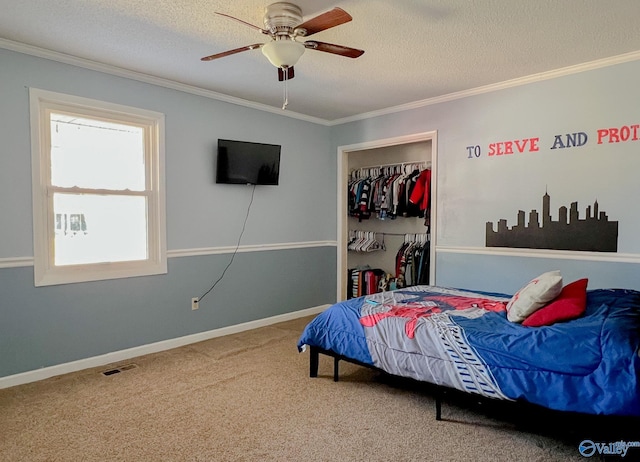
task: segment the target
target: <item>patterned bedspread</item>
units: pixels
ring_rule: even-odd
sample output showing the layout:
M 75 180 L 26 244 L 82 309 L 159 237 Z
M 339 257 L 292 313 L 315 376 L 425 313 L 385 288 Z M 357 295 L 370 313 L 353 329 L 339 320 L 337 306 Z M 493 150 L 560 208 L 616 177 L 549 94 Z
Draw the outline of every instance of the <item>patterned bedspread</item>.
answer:
M 410 288 L 361 297 L 338 303 L 327 309 L 306 326 L 298 342 L 300 351 L 307 345 L 316 346 L 381 369 L 391 374 L 420 380 L 494 398 L 512 400 L 520 399 L 552 409 L 597 414 L 640 416 L 640 389 L 638 382 L 640 367 L 640 292 L 620 289 L 601 289 L 588 292 L 586 313 L 579 319 L 543 327 L 526 327 L 506 320 L 505 305 L 511 296 L 431 286 L 417 286 Z

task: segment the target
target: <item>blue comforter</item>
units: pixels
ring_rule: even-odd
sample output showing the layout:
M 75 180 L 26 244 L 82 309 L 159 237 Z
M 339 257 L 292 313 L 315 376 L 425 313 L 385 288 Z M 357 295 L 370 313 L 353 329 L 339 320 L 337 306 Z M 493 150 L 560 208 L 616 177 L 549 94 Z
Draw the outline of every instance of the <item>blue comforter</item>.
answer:
M 586 313 L 578 319 L 542 327 L 527 327 L 508 321 L 504 307 L 511 296 L 430 286 L 418 286 L 353 299 L 335 304 L 319 315 L 306 326 L 298 342 L 300 351 L 307 345 L 315 346 L 379 368 L 391 374 L 407 377 L 499 399 L 523 400 L 552 409 L 595 414 L 640 416 L 640 388 L 638 382 L 640 370 L 640 292 L 621 289 L 601 289 L 588 291 Z

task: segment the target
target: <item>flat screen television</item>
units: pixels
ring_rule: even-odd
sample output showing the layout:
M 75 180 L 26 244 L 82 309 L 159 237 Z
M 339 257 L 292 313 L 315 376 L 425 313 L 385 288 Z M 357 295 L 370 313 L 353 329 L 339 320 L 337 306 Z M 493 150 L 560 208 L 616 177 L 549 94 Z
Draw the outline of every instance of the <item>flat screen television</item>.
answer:
M 278 185 L 281 145 L 276 145 L 224 139 L 219 139 L 217 150 L 216 183 L 225 184 Z

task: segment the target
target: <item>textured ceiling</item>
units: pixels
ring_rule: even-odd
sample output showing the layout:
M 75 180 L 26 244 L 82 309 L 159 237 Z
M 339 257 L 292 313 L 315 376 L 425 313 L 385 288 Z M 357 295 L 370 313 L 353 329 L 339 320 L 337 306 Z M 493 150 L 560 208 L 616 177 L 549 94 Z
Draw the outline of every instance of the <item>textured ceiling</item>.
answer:
M 376 0 L 360 1 L 296 0 L 306 20 L 338 5 L 352 15 L 353 21 L 314 35 L 314 39 L 366 50 L 360 58 L 352 59 L 308 49 L 295 67 L 296 77 L 288 83 L 289 100 L 288 111 L 331 121 L 342 119 L 579 64 L 640 51 L 640 0 Z M 277 81 L 277 71 L 257 49 L 208 62 L 201 62 L 200 57 L 264 41 L 269 38 L 242 24 L 214 14 L 220 11 L 261 27 L 264 9 L 270 2 L 254 0 L 57 0 L 0 0 L 0 46 L 24 44 L 149 75 L 276 108 L 283 105 L 283 84 Z

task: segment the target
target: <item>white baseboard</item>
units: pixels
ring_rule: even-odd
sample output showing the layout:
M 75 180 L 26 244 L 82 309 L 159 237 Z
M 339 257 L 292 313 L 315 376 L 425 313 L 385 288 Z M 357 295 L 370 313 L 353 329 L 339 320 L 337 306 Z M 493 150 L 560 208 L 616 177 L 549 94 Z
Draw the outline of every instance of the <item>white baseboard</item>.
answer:
M 237 333 L 303 317 L 318 314 L 331 305 L 322 305 L 311 308 L 235 325 L 149 344 L 70 362 L 4 377 L 0 377 L 0 389 L 6 388 L 33 382 L 60 375 L 119 362 L 140 356 L 163 351 L 214 338 Z

